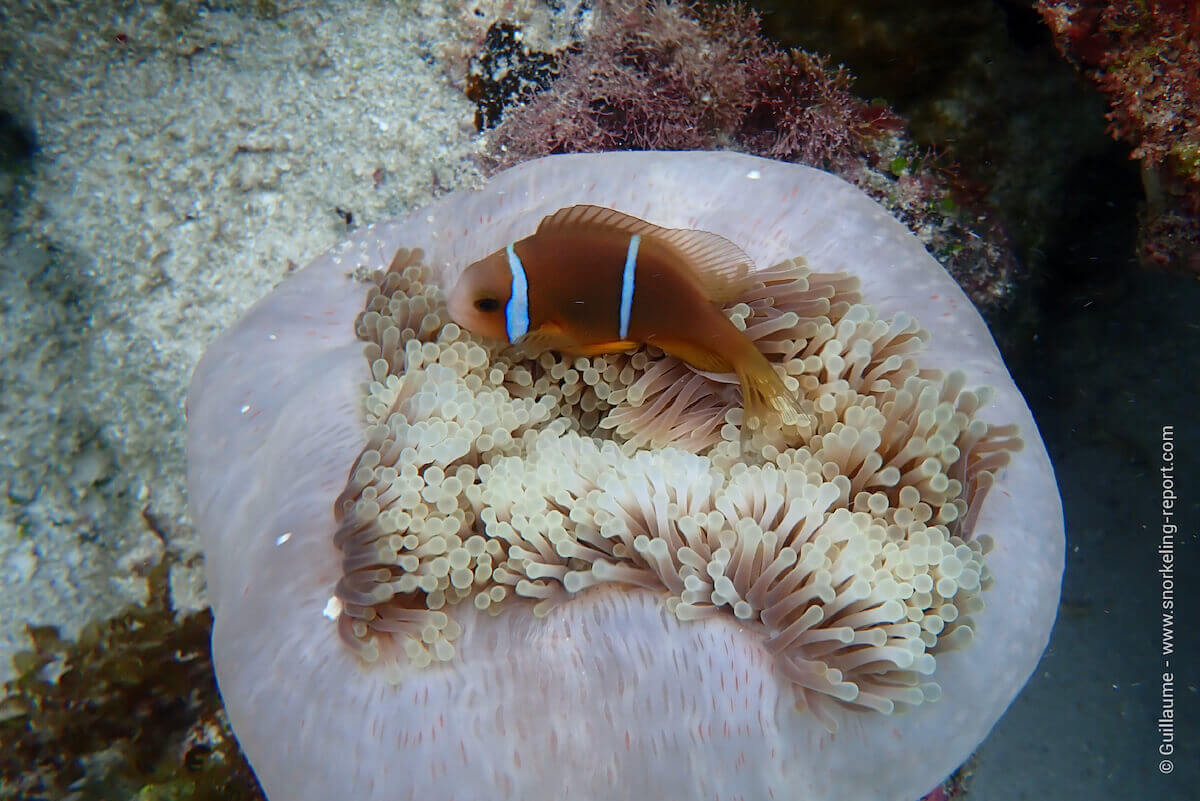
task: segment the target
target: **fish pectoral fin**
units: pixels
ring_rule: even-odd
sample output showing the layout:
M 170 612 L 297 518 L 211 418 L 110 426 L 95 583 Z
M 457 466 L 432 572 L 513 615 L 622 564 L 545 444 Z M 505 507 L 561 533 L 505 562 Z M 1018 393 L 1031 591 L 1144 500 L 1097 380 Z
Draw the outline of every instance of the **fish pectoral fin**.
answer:
M 534 330 L 530 331 L 513 343 L 532 355 L 548 350 L 554 350 L 566 352 L 574 352 L 578 345 L 557 323 L 547 323 Z
M 714 352 L 694 343 L 685 341 L 651 337 L 647 342 L 678 358 L 699 370 L 716 373 L 730 373 L 735 372 L 733 366 L 725 359 Z
M 579 356 L 588 357 L 596 356 L 611 353 L 632 351 L 638 349 L 639 343 L 629 340 L 618 340 L 612 341 L 580 345 L 573 349 L 572 353 Z

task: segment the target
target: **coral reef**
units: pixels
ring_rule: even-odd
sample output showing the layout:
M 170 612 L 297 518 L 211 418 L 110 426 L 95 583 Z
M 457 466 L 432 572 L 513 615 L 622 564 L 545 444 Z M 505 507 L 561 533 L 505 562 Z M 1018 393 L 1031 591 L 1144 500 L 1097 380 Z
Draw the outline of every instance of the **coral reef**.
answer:
M 1039 8 L 1061 51 L 1095 81 L 1111 103 L 1109 133 L 1132 146 L 1131 157 L 1142 162 L 1146 201 L 1142 222 L 1140 258 L 1148 264 L 1179 267 L 1200 273 L 1200 5 L 1188 0 L 1039 0 Z
M 0 798 L 31 801 L 69 797 L 163 799 L 183 801 L 255 801 L 263 797 L 229 729 L 215 683 L 209 649 L 211 615 L 207 610 L 177 620 L 167 605 L 168 570 L 165 564 L 153 570 L 149 604 L 129 607 L 116 617 L 87 624 L 76 642 L 64 641 L 54 627 L 29 627 L 35 649 L 14 658 L 19 677 L 6 684 L 6 695 L 0 703 Z
M 823 57 L 800 49 L 783 50 L 761 34 L 759 16 L 738 4 L 710 7 L 686 3 L 649 3 L 644 0 L 607 0 L 598 4 L 588 36 L 553 56 L 558 74 L 543 92 L 478 93 L 478 82 L 466 82 L 485 121 L 501 106 L 500 122 L 489 134 L 485 165 L 492 172 L 532 158 L 556 153 L 631 150 L 730 149 L 833 171 L 860 186 L 898 215 L 948 267 L 978 305 L 986 308 L 1002 303 L 1010 292 L 1015 267 L 1003 231 L 970 194 L 954 191 L 953 170 L 946 160 L 920 149 L 903 135 L 904 121 L 881 102 L 867 102 L 851 92 L 852 76 Z M 538 62 L 522 63 L 519 56 L 509 70 L 536 71 Z M 526 51 L 525 59 L 551 57 Z M 489 57 L 486 45 L 478 61 Z

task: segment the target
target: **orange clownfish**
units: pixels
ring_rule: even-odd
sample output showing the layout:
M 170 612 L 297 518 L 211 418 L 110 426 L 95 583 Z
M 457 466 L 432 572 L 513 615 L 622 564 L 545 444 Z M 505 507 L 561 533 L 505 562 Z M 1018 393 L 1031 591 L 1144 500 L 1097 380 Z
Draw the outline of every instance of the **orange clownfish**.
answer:
M 505 340 L 535 352 L 553 349 L 568 355 L 587 356 L 631 350 L 646 342 L 703 371 L 738 374 L 746 413 L 760 416 L 774 411 L 786 425 L 804 420 L 795 398 L 763 354 L 714 304 L 736 299 L 746 287 L 754 263 L 739 247 L 719 235 L 696 230 L 663 228 L 609 208 L 577 204 L 544 218 L 534 233 L 466 267 L 448 299 L 449 313 L 458 325 L 480 336 Z

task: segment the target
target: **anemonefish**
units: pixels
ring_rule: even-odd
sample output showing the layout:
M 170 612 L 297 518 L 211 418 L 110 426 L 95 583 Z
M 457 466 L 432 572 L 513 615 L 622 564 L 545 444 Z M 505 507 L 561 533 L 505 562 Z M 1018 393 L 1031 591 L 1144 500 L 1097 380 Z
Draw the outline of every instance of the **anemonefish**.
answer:
M 667 229 L 609 208 L 577 204 L 543 218 L 535 233 L 465 267 L 448 300 L 450 315 L 460 326 L 482 337 L 506 340 L 533 352 L 553 349 L 568 355 L 588 356 L 631 350 L 646 342 L 703 371 L 737 374 L 746 413 L 761 416 L 774 411 L 786 425 L 803 420 L 798 402 L 754 343 L 731 323 L 717 305 L 738 297 L 749 283 L 753 262 L 737 245 L 718 235 L 698 230 Z

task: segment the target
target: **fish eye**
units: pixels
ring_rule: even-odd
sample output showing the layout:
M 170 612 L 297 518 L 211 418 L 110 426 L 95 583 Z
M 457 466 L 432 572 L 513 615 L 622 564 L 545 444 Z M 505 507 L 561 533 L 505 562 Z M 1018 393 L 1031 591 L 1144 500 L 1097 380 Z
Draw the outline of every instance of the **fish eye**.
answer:
M 500 303 L 496 298 L 488 297 L 483 297 L 478 299 L 474 302 L 474 306 L 478 311 L 488 313 L 496 311 L 500 308 Z

